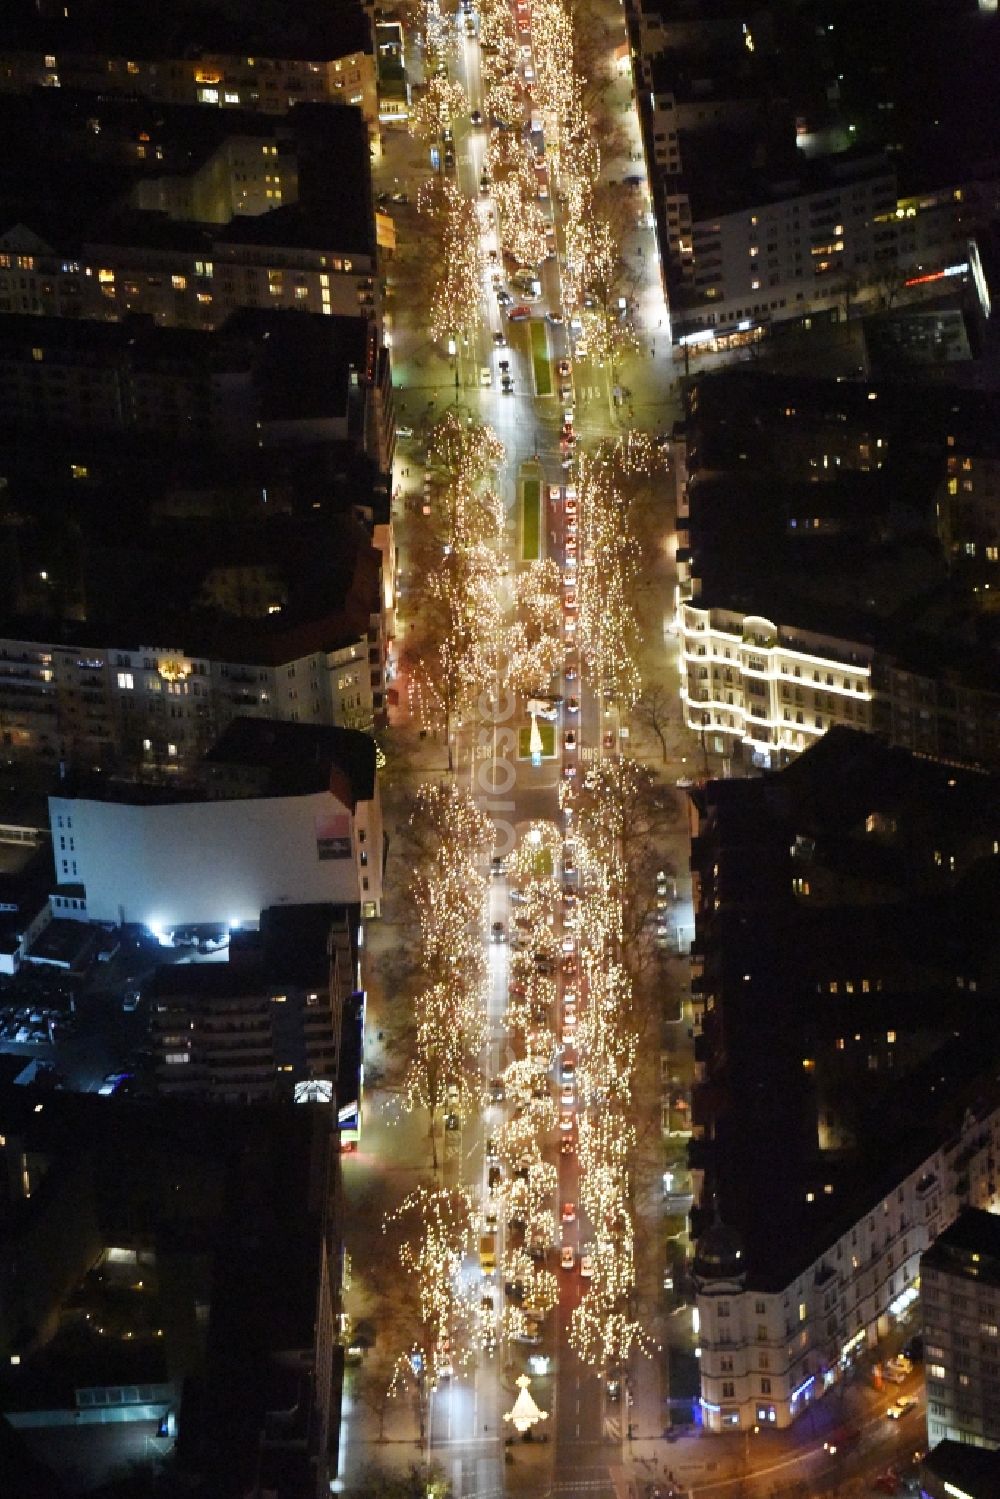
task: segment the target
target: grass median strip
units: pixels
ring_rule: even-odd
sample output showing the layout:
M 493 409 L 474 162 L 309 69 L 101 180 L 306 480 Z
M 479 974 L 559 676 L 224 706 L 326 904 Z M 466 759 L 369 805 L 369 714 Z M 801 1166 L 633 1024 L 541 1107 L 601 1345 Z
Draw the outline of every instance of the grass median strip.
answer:
M 542 758 L 552 758 L 555 754 L 555 730 L 551 723 L 539 722 Z M 518 732 L 518 745 L 519 759 L 530 759 L 530 726 L 520 728 Z
M 526 561 L 538 560 L 540 553 L 540 509 L 541 485 L 539 479 L 525 479 L 522 483 L 522 559 Z
M 530 326 L 532 358 L 536 395 L 540 397 L 552 395 L 553 391 L 551 365 L 549 355 L 547 333 L 545 323 L 539 319 L 532 319 Z

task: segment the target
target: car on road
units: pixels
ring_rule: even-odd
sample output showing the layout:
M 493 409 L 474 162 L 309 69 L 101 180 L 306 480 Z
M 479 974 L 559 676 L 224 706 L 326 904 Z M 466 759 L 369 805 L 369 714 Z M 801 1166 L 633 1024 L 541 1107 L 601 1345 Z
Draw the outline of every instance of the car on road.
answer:
M 564 358 L 557 363 L 557 372 L 561 378 L 568 378 L 571 372 L 571 360 Z
M 512 1340 L 518 1343 L 536 1347 L 542 1342 L 541 1330 L 538 1323 L 530 1319 L 526 1319 L 522 1327 L 512 1335 Z
M 493 333 L 493 343 L 495 347 L 500 348 L 506 347 L 507 341 L 505 336 L 501 329 Z
M 550 325 L 559 326 L 563 324 L 564 320 L 563 316 L 560 312 L 551 310 L 546 312 L 546 320 Z
M 495 1192 L 499 1186 L 502 1179 L 502 1169 L 500 1164 L 490 1165 L 488 1172 L 488 1189 L 490 1193 Z
M 501 381 L 501 389 L 503 394 L 513 394 L 514 382 L 512 377 L 508 374 L 503 374 Z
M 530 319 L 531 315 L 530 307 L 524 304 L 520 304 L 511 308 L 507 314 L 509 321 L 521 321 Z
M 579 713 L 580 707 L 579 699 L 575 697 L 570 697 L 567 704 L 568 713 L 575 714 Z
M 133 1074 L 125 1071 L 107 1073 L 98 1090 L 99 1096 L 110 1096 L 122 1090 L 125 1084 L 132 1078 Z
M 575 1137 L 571 1134 L 564 1134 L 560 1141 L 560 1153 L 564 1155 L 572 1155 L 576 1154 L 576 1142 Z
M 501 287 L 496 293 L 496 298 L 499 306 L 503 307 L 507 307 L 511 305 L 513 301 L 512 293 Z
M 412 439 L 414 432 L 413 427 L 406 425 L 401 425 L 396 427 L 396 436 L 400 439 Z
M 913 1361 L 906 1355 L 900 1352 L 900 1354 L 888 1360 L 885 1365 L 886 1371 L 892 1370 L 901 1374 L 904 1378 L 913 1372 Z
M 485 1153 L 487 1163 L 492 1163 L 498 1161 L 498 1153 L 495 1140 L 491 1137 L 486 1140 Z
M 573 1245 L 564 1245 L 561 1250 L 560 1257 L 560 1265 L 563 1270 L 574 1270 L 576 1262 L 576 1253 Z
M 140 991 L 136 988 L 131 988 L 126 991 L 123 999 L 122 1008 L 125 1013 L 134 1013 L 139 1007 L 141 996 Z
M 492 941 L 496 943 L 501 943 L 505 941 L 506 931 L 503 921 L 496 921 L 492 923 L 491 930 Z
M 565 1134 L 572 1132 L 574 1125 L 573 1115 L 569 1112 L 563 1112 L 560 1114 L 559 1125 L 560 1132 Z
M 502 1079 L 498 1077 L 491 1080 L 489 1091 L 490 1101 L 494 1103 L 499 1103 L 504 1100 L 505 1092 L 504 1084 Z
M 593 1259 L 592 1254 L 589 1250 L 582 1253 L 580 1263 L 580 1273 L 583 1278 L 588 1279 L 593 1277 Z
M 576 666 L 570 663 L 564 668 L 564 677 L 567 682 L 571 682 L 577 680 L 577 671 Z
M 572 495 L 568 494 L 565 501 L 564 507 L 566 515 L 570 517 L 575 517 L 577 513 L 577 500 L 576 502 L 575 491 Z
M 470 120 L 473 126 L 480 126 L 483 122 L 483 117 L 481 111 L 478 109 L 473 109 L 470 115 Z
M 575 1203 L 568 1201 L 562 1205 L 561 1218 L 562 1222 L 567 1223 L 575 1221 L 576 1217 L 576 1212 Z
M 570 763 L 565 765 L 564 765 L 562 773 L 564 779 L 572 779 L 576 777 L 577 773 L 577 769 L 575 764 Z
M 574 1106 L 575 1102 L 575 1086 L 572 1082 L 564 1083 L 561 1087 L 560 1100 L 563 1107 L 569 1108 Z
M 574 1058 L 568 1057 L 564 1057 L 561 1063 L 561 1081 L 574 1081 L 576 1073 L 576 1063 Z
M 899 1475 L 891 1468 L 873 1478 L 871 1485 L 876 1492 L 895 1496 L 900 1490 L 901 1482 Z
M 574 588 L 564 594 L 563 602 L 564 610 L 571 612 L 575 612 L 578 608 L 576 592 Z
M 916 1398 L 911 1396 L 903 1396 L 889 1406 L 886 1412 L 887 1417 L 892 1420 L 899 1420 L 903 1418 L 916 1408 L 917 1404 Z
M 577 742 L 575 730 L 569 728 L 564 735 L 564 746 L 567 751 L 572 751 L 576 749 Z

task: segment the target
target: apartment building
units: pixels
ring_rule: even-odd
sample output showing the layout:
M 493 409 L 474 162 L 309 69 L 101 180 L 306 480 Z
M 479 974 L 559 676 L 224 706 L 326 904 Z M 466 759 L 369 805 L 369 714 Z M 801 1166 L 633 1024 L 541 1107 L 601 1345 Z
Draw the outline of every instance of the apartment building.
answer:
M 157 1061 L 157 1089 L 165 1097 L 199 1096 L 227 1102 L 257 1103 L 277 1096 L 292 1100 L 304 1085 L 319 1081 L 337 1084 L 342 1006 L 354 987 L 355 954 L 352 933 L 358 918 L 347 909 L 287 906 L 262 911 L 259 931 L 231 933 L 228 963 L 169 965 L 158 970 L 146 994 Z
M 715 753 L 731 754 L 740 746 L 760 762 L 777 764 L 802 751 L 836 724 L 861 729 L 873 728 L 872 647 L 798 631 L 763 618 L 722 608 L 702 608 L 685 601 L 678 609 L 681 677 L 680 694 L 687 726 L 699 734 Z
M 672 324 L 675 342 L 740 331 L 740 327 L 842 307 L 862 282 L 876 275 L 881 260 L 895 261 L 895 230 L 879 227 L 878 219 L 895 212 L 897 197 L 896 175 L 885 157 L 853 149 L 811 161 L 791 150 L 768 169 L 746 161 L 746 136 L 729 128 L 700 136 L 680 135 L 675 147 L 679 173 L 661 178 L 663 225 L 672 273 Z
M 142 1102 L 6 1083 L 0 1090 L 0 1199 L 4 1208 L 0 1349 L 4 1364 L 21 1378 L 5 1438 L 4 1477 L 9 1493 L 70 1493 L 83 1463 L 103 1487 L 129 1460 L 139 1414 L 153 1443 L 160 1421 L 176 1440 L 176 1462 L 187 1484 L 221 1495 L 261 1488 L 304 1499 L 328 1492 L 336 1473 L 342 1359 L 337 1347 L 344 1269 L 339 1138 L 335 1110 L 262 1103 L 244 1110 L 197 1100 Z M 43 1371 L 69 1359 L 59 1331 L 81 1321 L 81 1299 L 117 1329 L 125 1304 L 132 1338 L 96 1334 L 86 1347 L 88 1384 L 54 1387 Z M 45 1454 L 46 1473 L 22 1488 L 6 1450 L 17 1445 L 9 1426 L 19 1426 Z M 60 1436 L 69 1426 L 75 1433 L 69 1452 Z M 199 1400 L 181 1398 L 196 1380 Z
M 957 1226 L 970 1195 L 982 1206 L 976 1212 L 991 1220 L 1000 1205 L 992 1163 L 1000 1146 L 1000 1103 L 981 1115 L 967 1118 L 948 1144 L 901 1172 L 892 1186 L 814 1256 L 804 1253 L 793 1277 L 776 1287 L 772 1275 L 748 1273 L 739 1236 L 720 1224 L 700 1237 L 693 1269 L 699 1317 L 701 1400 L 704 1426 L 711 1431 L 790 1426 L 843 1378 L 857 1359 L 886 1336 L 920 1298 L 925 1327 L 941 1297 L 925 1269 L 936 1236 L 945 1225 Z M 820 1176 L 803 1192 L 807 1204 L 838 1189 Z M 932 1350 L 925 1348 L 930 1412 Z M 953 1422 L 929 1423 L 930 1439 Z
M 946 477 L 937 500 L 938 535 L 952 568 L 979 596 L 985 609 L 995 607 L 988 595 L 1000 591 L 1000 442 L 993 433 L 949 432 L 947 436 Z
M 0 25 L 0 92 L 26 93 L 36 89 L 79 89 L 94 93 L 136 95 L 161 103 L 282 114 L 303 102 L 352 105 L 362 110 L 377 139 L 378 102 L 371 18 L 361 2 L 327 7 L 322 22 L 300 16 L 294 28 L 261 24 L 249 6 L 242 17 L 231 9 L 225 22 L 217 12 L 213 24 L 219 44 L 179 46 L 175 8 L 168 3 L 149 13 L 121 4 L 37 7 L 11 0 Z
M 959 643 L 944 652 L 939 641 L 935 666 L 920 664 L 918 649 L 902 659 L 875 639 L 853 640 L 835 632 L 779 624 L 758 614 L 682 601 L 678 605 L 680 692 L 687 727 L 699 734 L 708 753 L 743 756 L 756 765 L 781 766 L 835 726 L 869 729 L 893 745 L 951 763 L 1000 768 L 1000 697 L 988 650 L 974 650 Z
M 394 435 L 391 372 L 387 351 L 380 350 L 376 326 L 365 317 L 324 318 L 309 314 L 290 317 L 268 308 L 236 311 L 216 332 L 158 326 L 149 316 L 131 314 L 114 323 L 13 314 L 0 320 L 0 427 L 23 432 L 42 427 L 51 438 L 85 436 L 88 447 L 103 438 L 138 436 L 223 451 L 352 443 L 384 474 L 391 470 Z
M 239 308 L 295 309 L 336 317 L 379 317 L 376 283 L 377 252 L 367 129 L 360 110 L 303 105 L 272 130 L 250 130 L 244 116 L 231 136 L 216 129 L 206 133 L 212 149 L 196 153 L 196 166 L 173 172 L 121 165 L 114 141 L 108 148 L 119 175 L 109 192 L 109 173 L 84 194 L 77 179 L 87 165 L 86 110 L 77 116 L 76 161 L 65 143 L 61 175 L 51 142 L 37 148 L 37 182 L 47 182 L 48 194 L 20 200 L 0 225 L 0 312 L 119 320 L 131 312 L 148 314 L 160 325 L 215 329 Z M 51 190 L 65 178 L 66 207 L 52 204 Z M 168 128 L 161 130 L 163 155 L 172 155 Z M 147 148 L 139 129 L 134 149 Z M 189 216 L 204 210 L 207 221 Z
M 703 736 L 705 751 L 742 755 L 758 764 L 779 765 L 835 725 L 870 729 L 895 745 L 957 764 L 1000 766 L 1000 708 L 987 583 L 992 576 L 990 457 L 995 449 L 996 402 L 986 394 L 939 385 L 923 388 L 917 401 L 910 386 L 791 379 L 735 372 L 701 380 L 692 388 L 678 479 L 679 584 L 675 595 L 681 696 L 688 726 Z
M 56 631 L 0 637 L 0 746 L 6 756 L 56 768 L 179 775 L 188 772 L 235 716 L 249 716 L 315 725 L 369 728 L 384 717 L 387 642 L 383 625 L 379 555 L 362 524 L 344 516 L 335 522 L 275 519 L 252 528 L 232 528 L 221 537 L 210 525 L 177 523 L 142 547 L 93 542 L 85 552 L 80 588 L 95 605 L 83 618 L 67 618 Z M 6 627 L 23 628 L 27 616 L 10 615 Z
M 969 1206 L 955 1219 L 923 1253 L 920 1264 L 927 1408 L 928 1441 L 948 1440 L 977 1447 L 1000 1448 L 1000 1218 L 993 1212 Z
M 995 1164 L 1000 1143 L 1000 1076 L 992 1003 L 997 948 L 983 925 L 995 903 L 1000 855 L 1000 784 L 995 776 L 959 771 L 890 749 L 857 730 L 837 728 L 779 773 L 759 779 L 712 782 L 693 792 L 692 878 L 696 928 L 692 964 L 696 1071 L 689 1153 L 698 1204 L 692 1211 L 703 1411 L 708 1430 L 790 1425 L 910 1312 L 919 1294 L 920 1256 L 966 1205 L 995 1210 L 1000 1204 Z

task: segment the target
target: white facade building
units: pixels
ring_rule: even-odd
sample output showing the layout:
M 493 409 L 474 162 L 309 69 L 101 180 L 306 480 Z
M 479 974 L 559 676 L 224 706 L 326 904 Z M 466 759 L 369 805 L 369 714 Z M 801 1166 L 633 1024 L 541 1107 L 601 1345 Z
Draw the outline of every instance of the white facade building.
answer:
M 685 186 L 683 177 L 667 178 L 664 187 L 668 249 L 690 301 L 672 319 L 679 338 L 705 328 L 732 333 L 740 323 L 794 317 L 843 304 L 851 286 L 872 280 L 882 260 L 896 264 L 896 235 L 891 223 L 897 204 L 895 172 L 882 160 L 865 161 L 845 153 L 845 159 L 826 158 L 829 180 L 811 190 L 803 183 L 775 184 L 772 196 L 761 189 L 759 200 L 735 211 L 708 212 Z
M 708 1229 L 700 1240 L 695 1266 L 700 1345 L 701 1402 L 705 1428 L 714 1431 L 788 1426 L 840 1378 L 859 1353 L 875 1346 L 917 1297 L 921 1254 L 967 1204 L 997 1211 L 1000 1205 L 992 1162 L 1000 1152 L 1000 1106 L 976 1115 L 968 1112 L 956 1136 L 904 1174 L 896 1185 L 777 1292 L 749 1289 L 737 1237 L 723 1226 Z M 833 1187 L 818 1181 L 814 1196 L 823 1198 Z
M 870 731 L 872 724 L 872 648 L 784 627 L 760 616 L 683 601 L 678 607 L 681 695 L 687 727 L 722 741 L 717 747 L 727 753 L 742 743 L 762 758 L 800 754 L 836 723 Z
M 203 798 L 154 800 L 149 788 L 123 788 L 122 799 L 111 800 L 77 796 L 53 796 L 48 801 L 58 882 L 84 886 L 87 918 L 92 922 L 139 925 L 158 935 L 182 926 L 255 926 L 264 907 L 313 904 L 360 905 L 365 916 L 378 917 L 382 899 L 382 818 L 377 786 L 373 798 L 350 807 L 330 790 L 209 800 Z

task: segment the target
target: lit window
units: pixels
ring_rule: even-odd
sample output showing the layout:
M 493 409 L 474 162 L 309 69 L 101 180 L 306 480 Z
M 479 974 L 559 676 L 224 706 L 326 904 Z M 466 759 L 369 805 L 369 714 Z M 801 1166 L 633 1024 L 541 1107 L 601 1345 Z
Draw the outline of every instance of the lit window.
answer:
M 174 743 L 168 743 L 167 748 L 168 757 L 177 757 L 177 745 Z
M 890 1045 L 895 1044 L 896 1040 L 896 1032 L 890 1029 L 887 1033 L 887 1043 Z
M 45 67 L 50 70 L 54 70 L 57 66 L 57 61 L 55 56 L 51 55 L 46 55 L 45 60 Z
M 120 671 L 117 675 L 117 684 L 119 689 L 126 690 L 132 690 L 134 687 L 134 680 L 132 672 Z
M 171 275 L 171 285 L 174 290 L 182 291 L 186 289 L 187 285 L 187 280 L 186 276 L 178 274 Z

